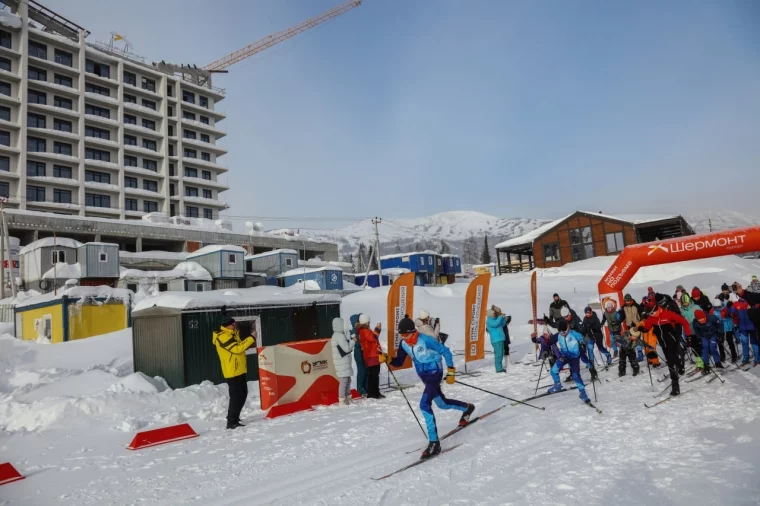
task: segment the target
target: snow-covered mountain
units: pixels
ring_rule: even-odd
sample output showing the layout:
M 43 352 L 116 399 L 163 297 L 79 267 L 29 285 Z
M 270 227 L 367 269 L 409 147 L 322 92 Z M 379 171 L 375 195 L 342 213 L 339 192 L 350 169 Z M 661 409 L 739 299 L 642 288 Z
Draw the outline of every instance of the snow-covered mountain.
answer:
M 453 253 L 462 253 L 464 241 L 470 237 L 475 237 L 482 248 L 483 237 L 488 236 L 491 248 L 500 241 L 524 234 L 550 221 L 542 218 L 501 218 L 474 211 L 450 211 L 419 218 L 399 219 L 384 219 L 379 226 L 382 253 L 395 252 L 399 247 L 403 252 L 411 249 L 417 244 L 425 241 L 436 244 L 436 249 L 442 239 L 448 243 Z M 705 210 L 693 213 L 683 215 L 697 233 L 704 233 L 711 229 L 716 231 L 760 224 L 760 217 L 729 210 Z M 302 232 L 308 237 L 337 243 L 342 254 L 355 252 L 361 242 L 370 245 L 374 240 L 374 227 L 369 219 L 340 228 L 329 230 L 313 230 Z

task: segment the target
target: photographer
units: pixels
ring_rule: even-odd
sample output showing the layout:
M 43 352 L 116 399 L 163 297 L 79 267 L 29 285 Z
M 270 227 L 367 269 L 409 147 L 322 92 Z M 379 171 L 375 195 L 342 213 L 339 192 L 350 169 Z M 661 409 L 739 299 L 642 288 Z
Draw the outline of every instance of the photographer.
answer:
M 418 318 L 414 321 L 416 329 L 419 333 L 433 337 L 439 342 L 445 342 L 441 339 L 440 326 L 440 318 L 431 318 L 430 314 L 426 310 L 421 308 L 418 314 Z
M 223 316 L 219 330 L 213 333 L 212 343 L 215 345 L 219 358 L 223 375 L 228 386 L 229 399 L 226 429 L 234 429 L 245 426 L 240 422 L 239 417 L 248 395 L 247 380 L 247 358 L 245 352 L 248 348 L 255 346 L 255 331 L 251 336 L 241 339 L 235 320 L 229 316 Z

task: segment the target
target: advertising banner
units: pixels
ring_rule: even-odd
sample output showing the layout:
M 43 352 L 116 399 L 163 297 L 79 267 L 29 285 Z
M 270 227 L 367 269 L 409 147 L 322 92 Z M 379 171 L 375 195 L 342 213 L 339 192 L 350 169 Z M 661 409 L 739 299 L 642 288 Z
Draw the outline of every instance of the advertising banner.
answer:
M 390 357 L 395 357 L 401 338 L 397 331 L 399 322 L 406 315 L 413 319 L 414 284 L 415 278 L 415 273 L 407 273 L 402 275 L 392 284 L 388 294 L 387 305 L 387 351 Z M 392 370 L 406 369 L 412 367 L 411 358 L 408 356 L 403 365 L 396 367 L 388 367 Z
M 486 313 L 491 274 L 481 274 L 471 282 L 466 293 L 465 302 L 465 361 L 468 362 L 476 360 L 480 360 L 484 358 L 484 340 Z

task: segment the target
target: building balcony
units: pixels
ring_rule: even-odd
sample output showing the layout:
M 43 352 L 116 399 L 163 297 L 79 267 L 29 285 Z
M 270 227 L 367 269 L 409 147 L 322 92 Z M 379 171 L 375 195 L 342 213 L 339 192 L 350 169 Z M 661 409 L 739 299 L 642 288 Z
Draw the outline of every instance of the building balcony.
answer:
M 119 87 L 119 82 L 115 79 L 103 77 L 91 72 L 85 72 L 86 79 L 88 79 L 95 83 L 111 86 L 115 88 Z
M 125 102 L 124 105 L 125 110 L 130 110 L 141 114 L 145 116 L 150 116 L 156 118 L 163 118 L 162 112 L 141 105 L 129 102 Z
M 48 176 L 27 176 L 27 182 L 46 183 L 54 184 L 58 186 L 68 186 L 78 188 L 80 184 L 78 180 L 69 178 L 63 178 Z
M 162 200 L 166 197 L 162 193 L 150 191 L 151 190 L 146 190 L 141 188 L 137 188 L 125 187 L 124 191 L 127 194 L 133 195 L 137 195 L 147 197 L 154 199 L 160 199 Z
M 226 203 L 215 199 L 210 199 L 202 197 L 194 197 L 185 195 L 183 200 L 187 203 L 196 203 L 202 205 L 211 207 L 226 208 L 229 206 Z
M 64 116 L 71 119 L 78 119 L 79 115 L 78 111 L 54 106 L 55 105 L 32 103 L 34 102 L 28 102 L 28 108 L 33 111 L 40 111 L 57 115 Z
M 47 201 L 26 201 L 27 208 L 32 208 L 37 207 L 49 209 L 62 209 L 62 208 L 74 210 L 78 210 L 80 207 L 80 205 L 75 203 L 66 203 Z
M 125 130 L 131 131 L 139 134 L 146 137 L 151 137 L 157 139 L 163 139 L 163 133 L 159 131 L 154 130 L 142 126 L 129 123 L 125 123 L 124 126 Z
M 0 144 L 0 153 L 5 154 L 20 154 L 20 149 L 12 146 L 7 146 Z
M 86 167 L 92 167 L 109 169 L 114 170 L 118 170 L 119 166 L 117 163 L 108 161 L 98 160 L 87 158 L 85 158 L 84 162 Z
M 121 214 L 121 210 L 117 208 L 107 207 L 85 206 L 85 210 L 86 214 L 90 216 L 105 215 L 117 216 Z
M 20 81 L 21 77 L 16 73 L 1 69 L 0 70 L 0 78 L 2 78 L 7 80 Z
M 120 124 L 117 120 L 93 114 L 85 114 L 85 122 L 95 123 L 103 125 L 112 126 L 117 126 Z
M 215 118 L 217 122 L 218 121 L 225 119 L 226 115 L 218 111 L 208 108 L 189 102 L 182 100 L 181 103 L 182 109 L 202 115 Z
M 79 162 L 79 158 L 76 156 L 49 152 L 27 151 L 27 157 L 36 158 L 40 158 L 48 160 L 57 161 L 62 161 L 71 164 L 76 164 Z
M 129 166 L 124 166 L 124 171 L 129 173 L 147 176 L 154 178 L 164 178 L 163 174 L 139 167 Z
M 21 53 L 18 51 L 13 49 L 7 48 L 0 46 L 0 56 L 13 57 L 17 58 L 21 56 Z
M 0 179 L 6 178 L 10 178 L 17 179 L 21 176 L 19 174 L 13 166 L 10 171 L 0 171 Z
M 19 99 L 17 97 L 3 94 L 0 94 L 0 104 L 18 105 L 21 103 Z
M 182 158 L 183 164 L 191 166 L 212 168 L 219 172 L 227 172 L 228 168 L 224 167 L 213 162 L 203 160 L 199 158 L 183 157 Z
M 136 217 L 141 217 L 148 213 L 142 212 L 144 211 L 130 210 L 125 210 L 125 216 Z
M 185 144 L 195 146 L 201 149 L 212 152 L 216 154 L 221 155 L 226 154 L 228 151 L 224 147 L 213 144 L 195 139 L 183 138 L 182 141 Z
M 0 120 L 0 127 L 8 129 L 19 129 L 21 125 L 12 121 Z
M 51 137 L 61 139 L 68 141 L 79 142 L 79 135 L 76 133 L 63 131 L 50 128 L 44 128 L 28 127 L 27 129 L 30 135 L 34 136 L 38 135 L 42 135 L 44 137 Z
M 114 149 L 118 149 L 119 145 L 117 141 L 99 138 L 100 137 L 85 136 L 85 144 L 95 145 Z
M 97 102 L 111 106 L 118 106 L 118 100 L 115 98 L 91 92 L 85 92 L 84 94 L 86 98 L 86 102 Z
M 155 151 L 151 149 L 145 148 L 141 146 L 125 144 L 123 150 L 144 155 L 149 155 L 147 156 L 158 158 L 162 158 L 163 156 L 159 151 Z
M 33 38 L 45 39 L 45 41 L 53 43 L 57 45 L 61 45 L 66 46 L 70 49 L 76 50 L 75 52 L 79 50 L 79 46 L 78 43 L 68 38 L 46 32 L 40 29 L 29 26 L 29 31 Z
M 220 101 L 226 97 L 225 90 L 218 88 L 210 88 L 203 86 L 197 85 L 188 81 L 182 80 L 177 80 L 175 83 L 175 96 L 181 97 L 182 88 L 186 88 L 187 90 L 197 94 L 200 93 L 214 98 L 218 101 Z
M 78 76 L 80 72 L 78 68 L 60 64 L 48 59 L 44 59 L 29 55 L 28 58 L 31 65 L 35 66 L 39 66 L 44 68 L 51 69 L 57 72 L 63 73 L 70 77 Z
M 181 179 L 187 184 L 207 187 L 208 188 L 214 188 L 220 190 L 228 190 L 229 186 L 218 181 L 204 179 L 202 178 L 185 176 Z
M 142 88 L 141 85 L 138 86 L 126 83 L 123 83 L 124 87 L 124 91 L 131 94 L 136 94 L 148 98 L 152 99 L 159 100 L 163 98 L 159 93 Z M 160 84 L 160 78 L 156 78 L 157 86 Z M 144 72 L 144 68 L 140 68 L 137 72 Z
M 75 88 L 62 85 L 47 81 L 33 80 L 28 81 L 33 87 L 37 86 L 60 95 L 67 95 L 68 98 L 78 98 L 79 94 L 79 90 Z
M 227 135 L 225 131 L 219 129 L 213 126 L 199 122 L 201 121 L 189 120 L 182 117 L 181 122 L 184 125 L 198 129 L 205 132 L 213 134 L 216 136 L 217 140 Z
M 120 193 L 121 189 L 117 184 L 104 183 L 100 182 L 90 181 L 84 181 L 85 188 L 90 189 L 94 189 L 100 191 L 105 191 L 115 193 Z

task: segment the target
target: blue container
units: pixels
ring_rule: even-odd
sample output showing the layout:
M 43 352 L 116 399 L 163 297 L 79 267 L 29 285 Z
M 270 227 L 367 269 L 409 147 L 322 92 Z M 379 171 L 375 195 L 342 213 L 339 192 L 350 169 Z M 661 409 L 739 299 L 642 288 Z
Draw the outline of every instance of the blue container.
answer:
M 449 275 L 453 275 L 462 273 L 461 264 L 461 260 L 459 256 L 455 255 L 442 255 L 443 265 L 444 268 L 443 273 Z
M 414 253 L 389 255 L 380 258 L 381 268 L 404 268 L 408 269 L 412 272 L 419 273 L 434 273 L 436 268 L 436 258 L 437 254 L 430 252 L 425 253 L 413 252 Z
M 367 286 L 372 288 L 376 288 L 380 286 L 377 272 L 374 274 L 370 274 L 367 278 Z M 364 274 L 356 275 L 354 283 L 359 286 L 363 286 L 365 278 Z M 382 278 L 383 286 L 389 286 L 391 283 L 389 276 L 383 274 Z
M 332 268 L 324 267 L 317 269 L 295 269 L 287 272 L 279 276 L 283 281 L 284 287 L 295 285 L 303 280 L 310 281 L 315 281 L 319 286 L 320 290 L 343 290 L 343 285 L 342 270 L 338 268 Z
M 245 265 L 246 272 L 253 273 L 262 273 L 270 277 L 279 275 L 283 273 L 297 268 L 299 256 L 297 251 L 289 249 L 281 249 L 253 255 L 249 255 L 245 257 Z

